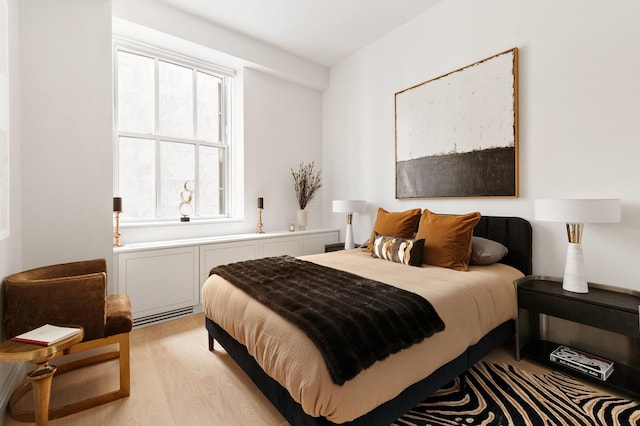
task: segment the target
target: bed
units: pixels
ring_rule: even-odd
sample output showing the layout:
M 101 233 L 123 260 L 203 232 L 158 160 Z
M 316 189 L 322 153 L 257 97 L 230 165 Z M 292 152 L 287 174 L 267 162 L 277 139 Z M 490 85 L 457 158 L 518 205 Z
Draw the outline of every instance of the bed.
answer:
M 326 369 L 316 347 L 294 326 L 268 309 L 216 274 L 211 275 L 203 286 L 203 304 L 210 351 L 215 339 L 248 375 L 291 425 L 387 425 L 425 399 L 511 337 L 515 329 L 516 310 L 514 280 L 532 272 L 532 238 L 530 224 L 522 218 L 482 216 L 473 229 L 473 235 L 499 242 L 508 248 L 508 254 L 496 264 L 484 266 L 470 266 L 468 273 L 432 266 L 417 268 L 377 259 L 357 249 L 303 257 L 304 260 L 361 275 L 417 292 L 431 302 L 441 315 L 447 328 L 421 342 L 376 363 L 339 387 L 328 379 Z M 437 286 L 418 286 L 424 272 L 430 279 L 445 283 L 446 291 L 438 290 Z M 490 285 L 486 289 L 477 284 L 488 280 Z M 481 311 L 475 305 L 492 306 Z M 454 305 L 444 304 L 445 300 L 454 300 Z M 467 314 L 478 309 L 479 316 Z M 456 297 L 450 296 L 452 288 Z

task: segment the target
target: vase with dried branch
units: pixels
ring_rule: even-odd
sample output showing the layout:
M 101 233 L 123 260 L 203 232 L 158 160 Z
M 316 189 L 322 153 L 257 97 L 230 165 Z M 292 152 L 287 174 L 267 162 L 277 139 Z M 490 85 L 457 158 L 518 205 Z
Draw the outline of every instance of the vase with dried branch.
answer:
M 299 207 L 300 208 L 297 213 L 297 221 L 299 230 L 305 230 L 307 223 L 307 211 L 305 210 L 307 205 L 315 195 L 321 186 L 321 170 L 315 170 L 315 163 L 313 162 L 306 164 L 301 162 L 298 170 L 291 169 L 294 187 Z

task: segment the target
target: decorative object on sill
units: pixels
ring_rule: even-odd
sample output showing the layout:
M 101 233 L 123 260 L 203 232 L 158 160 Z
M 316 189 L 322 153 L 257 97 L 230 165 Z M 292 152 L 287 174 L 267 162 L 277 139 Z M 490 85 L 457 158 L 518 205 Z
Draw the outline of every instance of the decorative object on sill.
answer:
M 121 233 L 120 231 L 119 218 L 122 211 L 122 197 L 113 197 L 113 210 L 115 218 L 115 225 L 113 234 L 114 238 L 113 247 L 120 247 L 124 245 L 120 241 Z
M 289 230 L 290 232 L 294 232 L 295 230 L 295 224 L 290 224 L 289 226 Z
M 366 212 L 366 200 L 333 200 L 332 207 L 332 211 L 335 213 L 347 213 L 347 221 L 345 239 L 345 249 L 351 249 L 355 248 L 353 237 L 352 222 L 352 214 Z
M 191 213 L 192 209 L 191 203 L 193 199 L 193 196 L 195 188 L 195 182 L 191 180 L 186 180 L 183 185 L 183 189 L 180 194 L 181 201 L 179 205 L 179 211 L 181 215 L 180 222 L 189 222 L 190 218 L 189 214 Z
M 313 162 L 306 164 L 301 162 L 297 171 L 291 169 L 294 187 L 299 207 L 297 214 L 297 222 L 299 230 L 304 231 L 307 225 L 307 213 L 305 209 L 307 205 L 321 187 L 321 170 L 315 171 L 315 163 Z
M 257 206 L 259 218 L 258 221 L 258 229 L 256 233 L 260 234 L 264 234 L 263 228 L 262 217 L 262 212 L 264 208 L 264 201 L 263 197 L 259 197 L 258 200 L 258 208 Z
M 579 293 L 588 293 L 588 286 L 585 274 L 584 263 L 581 241 L 584 223 L 615 223 L 620 222 L 620 199 L 537 199 L 535 203 L 535 219 L 540 221 L 565 222 L 569 242 L 564 273 L 563 290 Z
M 296 220 L 298 228 L 299 231 L 303 231 L 306 230 L 306 227 L 308 223 L 308 215 L 307 210 L 301 209 L 296 211 Z

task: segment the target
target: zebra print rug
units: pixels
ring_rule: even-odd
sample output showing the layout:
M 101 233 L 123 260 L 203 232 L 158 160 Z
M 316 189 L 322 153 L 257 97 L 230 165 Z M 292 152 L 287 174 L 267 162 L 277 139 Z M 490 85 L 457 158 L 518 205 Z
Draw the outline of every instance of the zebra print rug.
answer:
M 569 426 L 640 425 L 640 405 L 633 401 L 611 396 L 589 388 L 577 380 L 561 372 L 553 371 L 547 374 L 535 374 L 521 370 L 511 365 L 479 362 L 465 374 L 462 390 L 460 379 L 456 379 L 440 390 L 426 401 L 396 420 L 393 426 L 521 425 L 565 425 Z

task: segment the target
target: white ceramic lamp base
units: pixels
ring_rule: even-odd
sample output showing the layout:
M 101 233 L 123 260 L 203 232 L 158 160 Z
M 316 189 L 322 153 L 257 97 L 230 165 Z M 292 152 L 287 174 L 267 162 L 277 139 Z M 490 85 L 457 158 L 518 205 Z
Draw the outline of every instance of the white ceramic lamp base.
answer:
M 581 244 L 577 243 L 569 243 L 567 253 L 564 275 L 563 282 L 563 289 L 567 291 L 578 293 L 588 293 L 588 286 L 586 278 L 582 248 Z
M 353 236 L 352 224 L 348 223 L 346 226 L 345 245 L 345 249 L 354 249 L 355 247 Z

